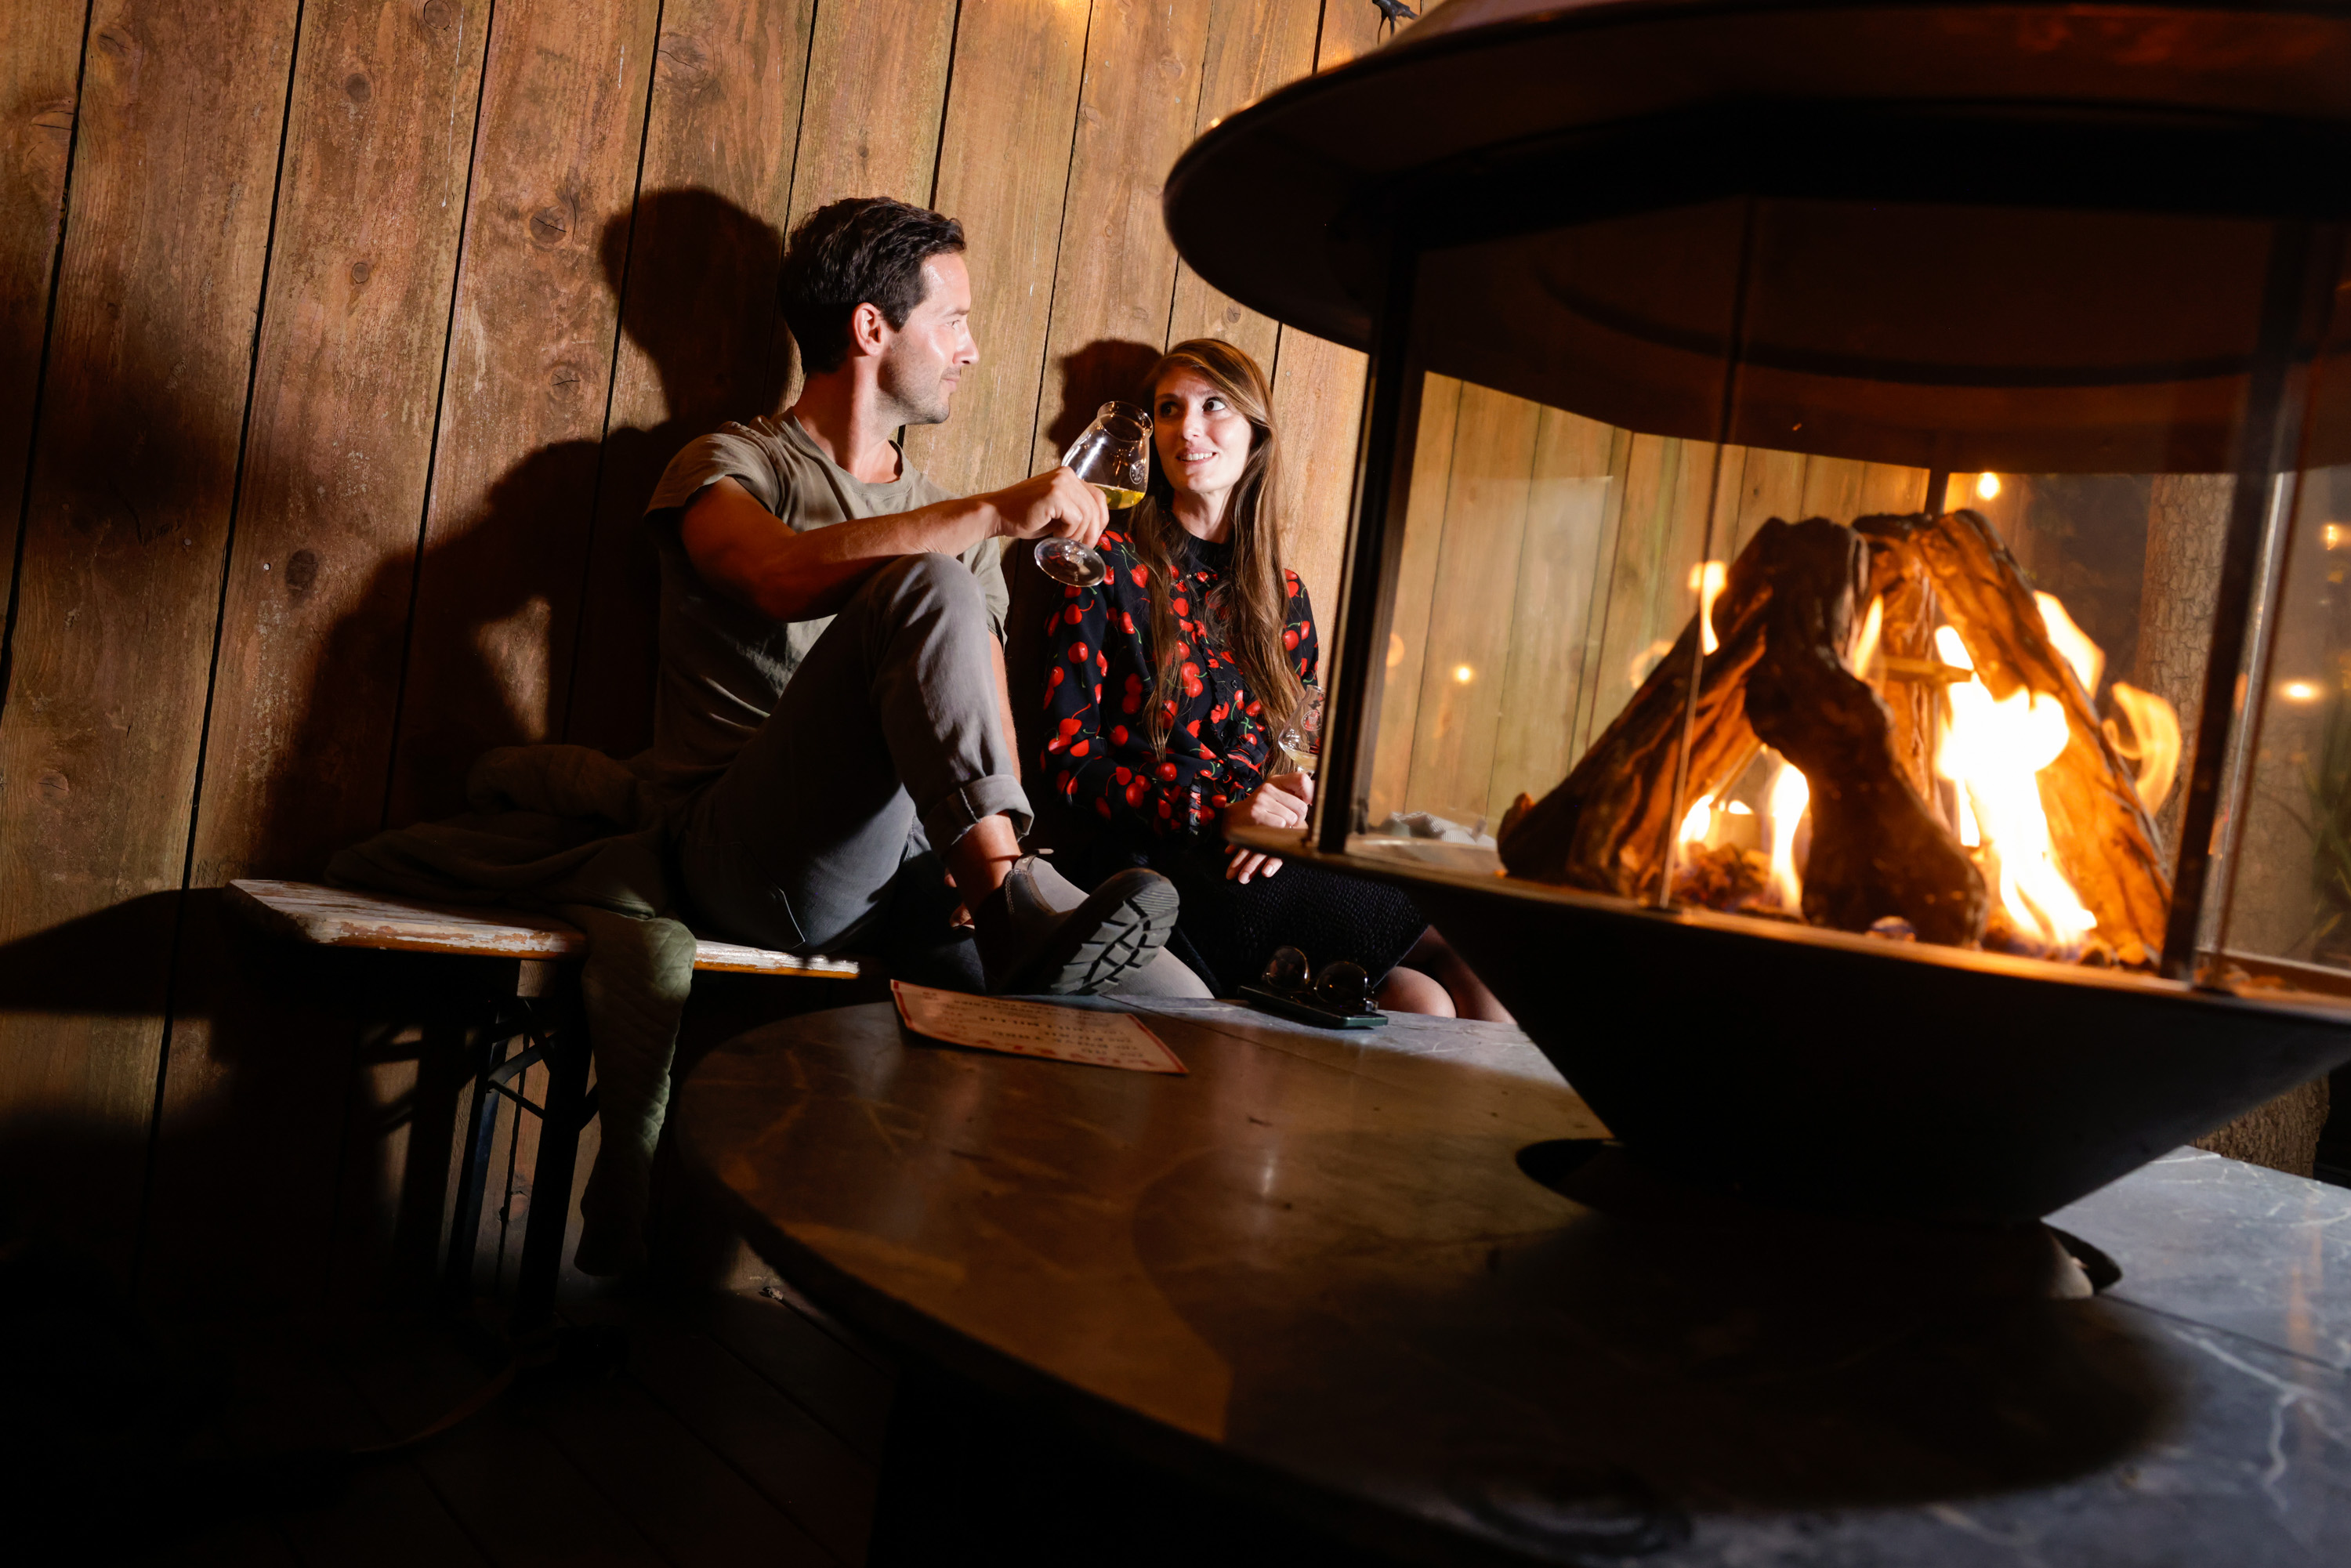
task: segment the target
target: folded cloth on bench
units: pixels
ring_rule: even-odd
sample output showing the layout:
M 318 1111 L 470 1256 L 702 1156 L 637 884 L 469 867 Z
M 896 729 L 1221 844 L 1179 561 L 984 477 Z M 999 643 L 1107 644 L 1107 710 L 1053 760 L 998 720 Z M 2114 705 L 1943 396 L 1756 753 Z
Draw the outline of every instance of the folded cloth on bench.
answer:
M 330 882 L 431 900 L 508 904 L 551 913 L 580 927 L 590 938 L 581 977 L 585 1022 L 597 1071 L 602 1143 L 582 1199 L 583 1233 L 575 1261 L 584 1273 L 615 1274 L 643 1262 L 652 1158 L 664 1120 L 678 1030 L 693 975 L 696 938 L 677 918 L 669 862 L 674 818 L 661 797 L 620 762 L 584 747 L 550 745 L 497 748 L 476 759 L 467 777 L 467 815 L 388 831 L 335 854 L 327 867 Z

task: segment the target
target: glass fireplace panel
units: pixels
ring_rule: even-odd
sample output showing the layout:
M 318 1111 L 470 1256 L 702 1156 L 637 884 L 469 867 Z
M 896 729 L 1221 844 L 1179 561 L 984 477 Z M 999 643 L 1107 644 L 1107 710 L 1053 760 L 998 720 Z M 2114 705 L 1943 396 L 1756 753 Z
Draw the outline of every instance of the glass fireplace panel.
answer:
M 1354 774 L 1353 850 L 1634 900 L 2076 961 L 2151 968 L 2163 943 L 2234 476 L 2280 242 L 2266 221 L 1938 205 L 1744 199 L 1552 227 L 1423 250 L 1416 281 L 1407 423 L 1398 434 L 1398 571 L 1378 634 L 1373 734 Z M 1873 720 L 1785 658 L 1797 634 L 1782 626 L 1773 674 L 1748 669 L 1772 603 L 1804 601 L 1839 663 L 1886 715 L 1895 779 L 1854 773 L 1828 731 Z M 1774 518 L 1849 561 L 1846 580 L 1762 540 Z M 1813 746 L 1825 781 L 1790 766 L 1761 729 Z
M 2287 979 L 2304 989 L 2351 989 L 2351 320 L 2337 313 L 2306 378 L 2306 407 L 2297 434 L 2305 465 L 2274 483 L 2266 502 L 2282 525 L 2266 559 L 2260 598 L 2269 612 L 2257 646 L 2259 676 L 2246 683 L 2246 714 L 2220 848 L 2228 893 L 2219 911 L 2217 945 L 2229 966 Z M 2310 965 L 2341 973 L 2332 980 L 2312 974 Z
M 1432 374 L 1424 382 L 1414 475 L 1390 633 L 1385 641 L 1378 740 L 1364 813 L 1374 831 L 1400 837 L 1435 833 L 1490 843 L 1490 826 L 1520 789 L 1542 788 L 1563 774 L 1592 726 L 1601 687 L 1629 685 L 1654 662 L 1647 627 L 1687 617 L 1687 594 L 1648 580 L 1647 562 L 1629 563 L 1626 593 L 1640 600 L 1639 631 L 1620 623 L 1612 641 L 1604 612 L 1614 569 L 1614 549 L 1634 467 L 1642 470 L 1642 507 L 1667 507 L 1688 462 L 1680 443 L 1637 442 L 1623 430 L 1458 378 Z M 1599 679 L 1596 669 L 1612 658 L 1633 668 L 1614 684 Z

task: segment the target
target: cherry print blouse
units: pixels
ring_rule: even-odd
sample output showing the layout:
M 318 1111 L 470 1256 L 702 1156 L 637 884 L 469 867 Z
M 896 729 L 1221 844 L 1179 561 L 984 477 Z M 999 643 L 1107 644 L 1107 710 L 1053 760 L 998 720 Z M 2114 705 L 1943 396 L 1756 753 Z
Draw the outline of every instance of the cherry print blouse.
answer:
M 1189 539 L 1170 603 L 1186 641 L 1179 650 L 1181 683 L 1164 758 L 1153 752 L 1145 707 L 1155 690 L 1156 662 L 1151 655 L 1148 580 L 1128 537 L 1114 528 L 1102 534 L 1098 546 L 1110 570 L 1103 582 L 1090 588 L 1067 588 L 1047 632 L 1051 653 L 1043 702 L 1052 722 L 1041 758 L 1042 779 L 1077 810 L 1094 812 L 1128 836 L 1189 837 L 1214 828 L 1218 812 L 1261 783 L 1270 745 L 1260 706 L 1222 642 L 1198 618 L 1207 595 L 1224 580 L 1231 548 Z M 1314 679 L 1319 652 L 1307 594 L 1296 574 L 1289 571 L 1283 641 L 1302 680 Z

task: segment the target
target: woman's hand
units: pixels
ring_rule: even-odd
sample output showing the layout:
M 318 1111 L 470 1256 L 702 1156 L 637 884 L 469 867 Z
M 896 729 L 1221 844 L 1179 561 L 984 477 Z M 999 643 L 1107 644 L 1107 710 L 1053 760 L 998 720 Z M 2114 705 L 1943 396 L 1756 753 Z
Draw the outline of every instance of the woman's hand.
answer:
M 1259 788 L 1226 808 L 1222 822 L 1228 831 L 1242 825 L 1289 827 L 1304 825 L 1313 792 L 1312 777 L 1301 771 L 1270 777 Z M 1248 883 L 1255 874 L 1275 875 L 1282 864 L 1281 858 L 1238 845 L 1233 846 L 1226 873 L 1227 879 Z

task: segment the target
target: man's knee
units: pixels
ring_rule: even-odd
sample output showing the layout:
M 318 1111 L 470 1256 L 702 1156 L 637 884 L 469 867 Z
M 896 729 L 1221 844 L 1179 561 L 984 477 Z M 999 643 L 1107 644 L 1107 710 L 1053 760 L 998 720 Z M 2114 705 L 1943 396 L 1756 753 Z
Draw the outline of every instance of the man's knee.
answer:
M 902 613 L 986 614 L 985 595 L 977 579 L 959 558 L 936 552 L 924 552 L 900 558 L 869 580 L 865 592 Z

